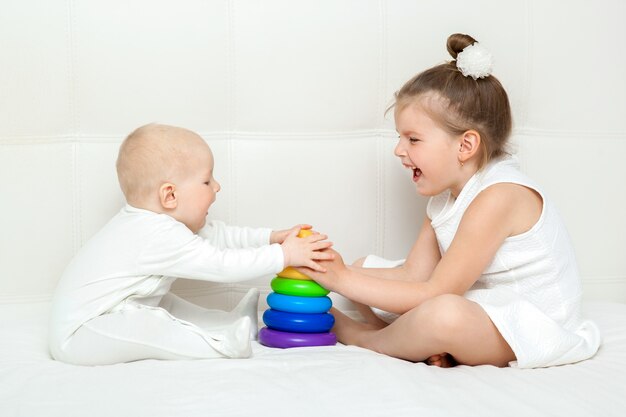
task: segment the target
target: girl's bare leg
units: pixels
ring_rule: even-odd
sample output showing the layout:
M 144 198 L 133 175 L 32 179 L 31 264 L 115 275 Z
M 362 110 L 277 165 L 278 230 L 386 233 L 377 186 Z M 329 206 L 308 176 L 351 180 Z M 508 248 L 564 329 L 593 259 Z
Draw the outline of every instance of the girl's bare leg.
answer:
M 370 324 L 372 329 L 381 329 L 387 326 L 389 324 L 382 320 L 375 314 L 373 312 L 369 306 L 353 301 L 353 304 L 365 321 L 366 323 Z M 452 356 L 447 353 L 439 353 L 428 358 L 425 362 L 430 365 L 442 367 L 452 367 L 457 365 L 457 363 Z M 352 264 L 353 266 L 362 267 L 364 262 L 365 258 L 360 258 Z
M 336 321 L 333 330 L 341 343 L 352 345 L 356 345 L 395 357 L 416 362 L 426 360 L 446 352 L 460 364 L 472 365 L 489 364 L 497 366 L 507 366 L 509 362 L 515 360 L 514 354 L 484 310 L 477 304 L 457 295 L 443 295 L 427 301 L 401 316 L 391 324 L 381 329 L 372 329 L 368 324 L 358 323 L 333 308 Z

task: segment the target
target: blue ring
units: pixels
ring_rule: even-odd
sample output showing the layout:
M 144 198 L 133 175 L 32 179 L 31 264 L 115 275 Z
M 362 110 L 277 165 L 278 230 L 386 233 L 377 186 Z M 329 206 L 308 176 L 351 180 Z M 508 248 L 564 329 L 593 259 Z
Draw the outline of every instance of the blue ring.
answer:
M 263 321 L 270 329 L 288 332 L 301 333 L 317 333 L 328 332 L 334 324 L 335 320 L 333 315 L 328 313 L 313 314 L 284 312 L 271 309 L 267 309 L 263 315 Z
M 286 295 L 273 292 L 268 294 L 266 299 L 269 306 L 273 309 L 285 312 L 302 313 L 306 313 L 310 314 L 317 313 L 326 313 L 332 306 L 332 302 L 330 298 L 326 296 L 318 297 L 307 297 Z

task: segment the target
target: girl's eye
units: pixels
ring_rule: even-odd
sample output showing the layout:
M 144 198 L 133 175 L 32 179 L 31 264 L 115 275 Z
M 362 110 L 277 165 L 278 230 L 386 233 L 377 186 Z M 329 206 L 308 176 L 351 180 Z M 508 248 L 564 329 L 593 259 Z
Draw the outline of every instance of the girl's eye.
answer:
M 203 183 L 205 184 L 203 185 L 207 185 L 207 186 L 211 183 L 208 181 Z
M 409 141 L 412 143 L 415 143 L 419 141 L 419 139 L 413 137 L 409 137 Z

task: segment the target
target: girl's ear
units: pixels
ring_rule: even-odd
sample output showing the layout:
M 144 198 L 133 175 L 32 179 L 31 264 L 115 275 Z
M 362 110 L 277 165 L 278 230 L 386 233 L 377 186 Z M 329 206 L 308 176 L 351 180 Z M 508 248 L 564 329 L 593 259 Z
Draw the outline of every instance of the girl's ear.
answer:
M 481 139 L 480 135 L 477 131 L 473 130 L 467 130 L 463 135 L 460 142 L 458 157 L 461 164 L 465 163 L 480 151 L 480 147 Z
M 176 186 L 171 183 L 163 183 L 159 188 L 159 198 L 161 206 L 166 209 L 175 209 L 177 206 L 177 197 Z

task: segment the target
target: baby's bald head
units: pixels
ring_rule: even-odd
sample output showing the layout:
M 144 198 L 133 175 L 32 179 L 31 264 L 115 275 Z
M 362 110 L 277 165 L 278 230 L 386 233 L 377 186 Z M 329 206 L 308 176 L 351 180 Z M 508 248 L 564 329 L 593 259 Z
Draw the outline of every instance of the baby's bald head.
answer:
M 128 203 L 141 208 L 144 202 L 156 193 L 161 184 L 168 182 L 176 183 L 187 175 L 192 160 L 202 153 L 210 152 L 208 145 L 198 134 L 186 129 L 172 126 L 156 124 L 149 124 L 136 129 L 125 139 L 120 148 L 116 165 L 119 183 Z

